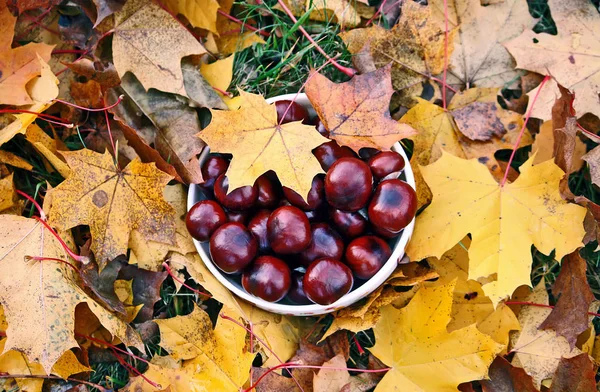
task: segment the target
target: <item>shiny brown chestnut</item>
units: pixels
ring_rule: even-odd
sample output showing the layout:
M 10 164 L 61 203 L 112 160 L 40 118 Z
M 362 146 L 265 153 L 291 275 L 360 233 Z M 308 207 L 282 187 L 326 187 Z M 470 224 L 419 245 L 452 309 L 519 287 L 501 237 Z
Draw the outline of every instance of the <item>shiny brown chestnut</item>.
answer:
M 257 240 L 259 245 L 259 253 L 265 253 L 269 252 L 270 248 L 267 233 L 267 222 L 269 217 L 271 213 L 269 210 L 264 209 L 260 210 L 253 216 L 248 225 L 248 228 Z
M 227 194 L 229 185 L 227 177 L 224 175 L 220 175 L 216 180 L 214 186 L 214 193 L 216 198 L 222 206 L 230 210 L 236 211 L 240 211 L 251 208 L 257 200 L 258 194 L 256 186 L 244 186 L 234 190 L 231 193 Z
M 307 298 L 316 303 L 322 305 L 328 305 L 334 303 L 345 295 L 351 290 L 353 283 L 353 278 L 352 271 L 344 264 L 337 260 L 328 258 L 322 258 L 312 263 L 307 270 L 303 279 L 303 288 Z
M 268 171 L 256 179 L 255 186 L 257 189 L 258 195 L 256 203 L 258 207 L 271 209 L 276 207 L 282 196 L 282 188 L 276 175 L 273 171 Z
M 282 100 L 275 102 L 277 113 L 277 121 L 283 124 L 296 121 L 304 121 L 309 119 L 309 114 L 306 108 L 294 101 L 286 100 Z M 285 113 L 283 120 L 281 120 Z
M 306 201 L 295 191 L 287 187 L 283 186 L 283 192 L 286 198 L 292 205 L 302 209 L 302 210 L 307 211 L 318 209 L 325 202 L 324 185 L 323 175 L 318 175 L 313 178 L 311 187 Z
M 311 225 L 311 241 L 307 248 L 302 251 L 299 255 L 299 260 L 306 268 L 314 261 L 318 259 L 327 257 L 332 259 L 341 260 L 344 253 L 344 242 L 340 235 L 326 223 L 317 223 Z
M 413 188 L 407 183 L 399 179 L 389 179 L 381 182 L 377 187 L 368 208 L 368 213 L 369 219 L 374 227 L 378 227 L 385 231 L 397 234 L 411 222 L 415 215 L 417 210 L 417 197 Z
M 260 256 L 254 262 L 242 275 L 242 285 L 247 292 L 266 301 L 272 302 L 276 302 L 282 299 L 288 293 L 291 283 L 291 273 L 289 268 L 285 262 L 278 258 L 271 256 Z
M 332 224 L 335 229 L 346 238 L 354 238 L 360 236 L 366 231 L 368 224 L 367 219 L 361 214 L 358 212 L 343 211 L 332 207 L 329 210 L 329 217 Z
M 230 274 L 240 273 L 246 266 L 250 264 L 256 255 L 258 250 L 258 242 L 250 232 L 242 225 L 238 223 L 225 223 L 214 232 L 210 239 L 209 252 L 214 263 L 224 272 Z
M 288 299 L 293 302 L 300 305 L 310 304 L 312 303 L 307 297 L 304 291 L 303 286 L 303 282 L 304 274 L 297 271 L 293 271 L 291 277 L 291 285 L 287 295 Z
M 341 158 L 334 163 L 326 174 L 325 181 L 325 193 L 328 203 L 334 207 L 346 211 L 356 211 L 363 207 L 368 203 L 372 190 L 373 180 L 371 172 L 368 165 L 359 159 L 355 158 Z
M 273 251 L 280 254 L 288 254 L 297 253 L 303 250 L 309 245 L 311 238 L 311 233 L 309 221 L 304 212 L 296 207 L 290 206 L 284 206 L 276 209 L 270 216 L 267 223 L 267 232 L 270 245 Z
M 372 172 L 375 179 L 379 180 L 393 173 L 397 173 L 404 169 L 405 165 L 404 158 L 398 153 L 394 151 L 383 151 L 371 157 L 367 162 Z
M 227 217 L 225 212 L 219 204 L 211 200 L 204 200 L 195 204 L 188 212 L 186 216 L 186 226 L 188 231 L 192 237 L 199 241 L 208 241 L 215 230 L 227 222 Z
M 238 211 L 226 210 L 225 211 L 229 222 L 241 223 L 240 224 L 246 225 L 248 221 L 250 216 L 251 210 Z
M 218 177 L 226 172 L 230 162 L 221 156 L 217 155 L 210 155 L 204 163 L 201 168 L 202 176 L 207 186 L 212 186 L 217 178 Z
M 375 236 L 365 236 L 354 239 L 348 246 L 345 253 L 345 261 L 357 278 L 364 279 L 369 279 L 377 273 L 390 257 L 392 253 L 391 249 L 387 242 L 380 238 Z
M 339 159 L 345 157 L 357 157 L 356 153 L 353 150 L 346 146 L 341 147 L 334 141 L 330 141 L 322 144 L 313 150 L 313 153 L 319 162 L 322 168 L 326 171 Z

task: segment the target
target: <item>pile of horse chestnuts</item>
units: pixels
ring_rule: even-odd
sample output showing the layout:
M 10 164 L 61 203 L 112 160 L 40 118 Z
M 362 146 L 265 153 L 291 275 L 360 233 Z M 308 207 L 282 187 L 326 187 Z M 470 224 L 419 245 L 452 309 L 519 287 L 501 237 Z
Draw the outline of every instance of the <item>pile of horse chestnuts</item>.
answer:
M 211 154 L 201 168 L 205 182 L 201 186 L 208 199 L 197 202 L 186 215 L 186 225 L 192 237 L 199 241 L 209 241 L 210 256 L 215 265 L 226 274 L 241 275 L 241 284 L 247 292 L 266 301 L 277 302 L 285 298 L 295 304 L 331 304 L 350 292 L 356 280 L 368 280 L 378 272 L 391 256 L 392 250 L 389 244 L 414 218 L 417 208 L 417 198 L 412 186 L 397 178 L 405 165 L 403 157 L 397 152 L 362 149 L 359 156 L 351 149 L 331 141 L 314 148 L 313 153 L 326 173 L 315 176 L 306 201 L 295 191 L 281 185 L 274 172 L 266 172 L 256 180 L 253 186 L 245 186 L 228 193 L 227 169 L 230 161 L 226 155 Z M 318 118 L 311 118 L 306 108 L 292 101 L 277 101 L 276 106 L 279 119 L 285 114 L 282 122 L 300 121 L 314 126 L 325 137 L 328 133 Z

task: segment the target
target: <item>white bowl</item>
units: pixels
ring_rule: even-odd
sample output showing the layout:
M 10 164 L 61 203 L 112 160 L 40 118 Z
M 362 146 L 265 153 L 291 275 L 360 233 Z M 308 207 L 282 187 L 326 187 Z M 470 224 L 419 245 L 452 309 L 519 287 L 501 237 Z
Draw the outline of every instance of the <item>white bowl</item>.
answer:
M 195 245 L 202 260 L 210 271 L 222 284 L 239 297 L 267 311 L 281 314 L 299 316 L 311 316 L 329 313 L 348 306 L 367 296 L 383 284 L 396 268 L 400 259 L 404 256 L 406 246 L 413 232 L 415 219 L 391 242 L 392 254 L 382 268 L 370 279 L 366 281 L 355 280 L 352 290 L 347 294 L 334 303 L 326 306 L 317 304 L 303 305 L 296 305 L 284 299 L 277 303 L 269 302 L 249 294 L 244 289 L 241 284 L 239 275 L 226 275 L 213 263 L 209 253 L 209 243 L 194 240 Z M 407 156 L 399 143 L 395 143 L 392 149 L 402 155 L 407 164 L 399 177 L 415 188 L 415 182 L 414 175 Z M 305 94 L 287 94 L 268 99 L 267 102 L 271 103 L 281 100 L 294 100 L 308 109 L 311 114 L 315 116 L 315 112 Z M 187 205 L 188 210 L 197 202 L 203 199 L 203 195 L 198 185 L 191 185 L 189 191 Z M 205 148 L 199 158 L 201 165 L 209 157 L 209 149 Z

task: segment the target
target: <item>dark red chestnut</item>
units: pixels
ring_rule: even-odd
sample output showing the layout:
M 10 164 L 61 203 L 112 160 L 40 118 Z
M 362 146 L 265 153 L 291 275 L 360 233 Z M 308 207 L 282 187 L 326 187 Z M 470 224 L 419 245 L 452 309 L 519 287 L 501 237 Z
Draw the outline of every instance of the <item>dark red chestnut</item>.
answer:
M 291 277 L 291 285 L 287 295 L 288 299 L 294 303 L 303 305 L 312 303 L 307 297 L 304 291 L 303 286 L 303 282 L 304 274 L 293 270 Z
M 214 194 L 219 203 L 229 210 L 239 211 L 251 208 L 257 200 L 258 194 L 256 186 L 244 186 L 234 190 L 231 193 L 227 194 L 228 190 L 228 178 L 224 175 L 220 175 L 216 180 L 214 186 Z
M 369 279 L 377 273 L 390 257 L 392 252 L 387 242 L 376 236 L 365 236 L 354 239 L 348 246 L 345 253 L 345 259 L 346 263 L 353 272 L 355 276 L 361 279 Z
M 380 150 L 374 148 L 364 147 L 366 148 L 361 148 L 359 152 L 359 157 L 363 160 L 367 161 L 372 157 L 380 152 Z
M 271 212 L 268 210 L 263 209 L 258 211 L 250 221 L 247 227 L 257 240 L 259 245 L 259 251 L 262 253 L 267 253 L 270 249 L 267 233 L 267 222 Z
M 186 216 L 186 226 L 191 236 L 199 241 L 208 241 L 215 230 L 227 222 L 227 217 L 225 212 L 219 204 L 214 201 L 208 200 L 204 200 L 195 204 L 189 211 Z
M 273 251 L 280 254 L 287 254 L 298 253 L 307 247 L 311 240 L 311 234 L 310 225 L 307 217 L 301 210 L 296 207 L 290 206 L 284 206 L 276 209 L 271 215 L 268 220 L 267 225 L 268 240 Z
M 323 258 L 312 263 L 307 270 L 303 280 L 303 288 L 307 298 L 316 303 L 322 305 L 328 305 L 335 302 L 352 290 L 353 278 L 352 272 L 346 265 L 335 259 Z
M 341 158 L 334 163 L 326 174 L 325 181 L 325 192 L 327 201 L 334 207 L 346 211 L 356 211 L 365 206 L 371 195 L 373 181 L 371 172 L 368 165 L 359 159 L 355 158 Z
M 316 223 L 324 221 L 327 219 L 327 209 L 326 204 L 322 206 L 322 207 L 315 210 L 309 211 L 304 211 L 310 223 Z
M 274 172 L 273 171 L 269 171 L 258 177 L 255 183 L 258 193 L 258 197 L 256 203 L 256 205 L 262 208 L 274 208 L 277 206 L 282 195 L 282 191 L 281 186 Z
M 321 120 L 317 118 L 316 122 L 315 127 L 319 133 L 323 136 L 328 138 L 329 136 L 329 132 L 325 127 Z
M 210 254 L 213 261 L 223 272 L 230 274 L 240 273 L 247 265 L 251 263 L 258 251 L 258 242 L 250 232 L 242 225 L 238 223 L 225 223 L 214 232 L 210 239 Z
M 417 206 L 417 197 L 414 190 L 410 185 L 403 181 L 398 179 L 389 179 L 381 182 L 377 187 L 368 208 L 368 213 L 369 219 L 374 227 L 379 227 L 384 230 L 397 234 L 410 223 L 416 214 Z
M 260 256 L 254 262 L 242 275 L 242 285 L 247 292 L 255 296 L 270 302 L 276 302 L 282 299 L 288 293 L 291 283 L 291 275 L 290 270 L 286 263 L 280 259 L 272 256 Z
M 309 114 L 305 107 L 301 105 L 294 101 L 286 100 L 282 100 L 275 102 L 277 112 L 277 116 L 278 122 L 281 122 L 283 124 L 296 121 L 303 121 L 309 119 Z M 285 117 L 282 122 L 281 119 L 284 115 L 285 113 Z
M 353 150 L 346 146 L 340 147 L 335 141 L 331 141 L 321 145 L 313 150 L 313 153 L 319 162 L 322 168 L 326 171 L 339 159 L 345 157 L 357 157 L 356 153 Z
M 287 200 L 293 205 L 306 211 L 314 210 L 320 207 L 325 202 L 324 189 L 324 182 L 321 175 L 316 175 L 313 179 L 310 191 L 309 191 L 307 199 L 308 203 L 295 191 L 287 187 L 283 186 L 283 192 Z
M 307 248 L 302 251 L 299 255 L 300 262 L 307 268 L 313 261 L 324 257 L 341 260 L 344 252 L 344 243 L 340 235 L 327 224 L 325 223 L 317 223 L 311 225 L 311 233 L 312 231 L 311 241 Z
M 392 173 L 400 172 L 405 166 L 405 162 L 403 158 L 399 153 L 392 151 L 383 151 L 373 156 L 368 160 L 368 164 L 376 180 L 382 179 Z
M 203 177 L 205 186 L 212 187 L 217 177 L 225 173 L 229 165 L 229 163 L 226 159 L 221 156 L 215 155 L 210 155 L 201 168 L 201 172 Z
M 366 218 L 358 212 L 343 211 L 335 208 L 330 208 L 329 213 L 329 217 L 333 225 L 337 230 L 340 233 L 347 238 L 354 238 L 360 236 L 366 231 L 368 223 Z
M 226 214 L 228 219 L 228 222 L 232 222 L 239 223 L 244 225 L 248 222 L 251 210 L 237 211 L 226 210 Z

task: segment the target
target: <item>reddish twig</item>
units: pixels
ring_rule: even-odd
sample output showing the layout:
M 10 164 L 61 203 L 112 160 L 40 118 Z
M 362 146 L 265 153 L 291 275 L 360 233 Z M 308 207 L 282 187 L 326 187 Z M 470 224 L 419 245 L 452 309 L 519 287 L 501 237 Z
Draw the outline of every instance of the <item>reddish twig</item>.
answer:
M 305 29 L 302 25 L 299 25 L 298 28 L 302 33 L 315 47 L 326 59 L 330 60 L 331 58 L 315 41 Z M 354 76 L 357 72 L 353 68 L 345 67 L 333 60 L 331 64 L 340 71 L 350 77 Z M 291 18 L 294 23 L 297 23 L 297 19 L 290 10 L 287 6 L 283 0 L 277 0 L 279 4 L 286 14 Z
M 27 260 L 31 260 L 40 261 L 46 260 L 59 262 L 67 265 L 73 269 L 73 270 L 79 274 L 79 269 L 72 264 L 65 260 L 64 260 L 57 258 L 38 256 L 25 256 L 26 261 Z
M 216 11 L 221 15 L 234 22 L 241 25 L 242 27 L 254 32 L 256 32 L 265 37 L 269 37 L 271 35 L 270 34 L 253 26 L 248 24 L 237 18 L 236 18 L 229 14 L 219 9 Z
M 540 307 L 549 308 L 553 309 L 556 306 L 550 305 L 540 304 L 531 302 L 521 301 L 505 301 L 507 302 L 503 302 L 507 305 L 520 305 L 533 306 Z M 600 317 L 600 313 L 588 312 L 586 313 L 591 316 Z
M 120 95 L 115 103 L 109 106 L 104 107 L 100 108 L 88 108 L 80 106 L 76 104 L 72 103 L 59 99 L 54 99 L 55 102 L 58 102 L 64 104 L 68 106 L 74 107 L 78 109 L 90 112 L 94 112 L 105 111 L 111 109 L 121 103 L 121 101 L 124 99 L 124 95 Z
M 62 123 L 63 119 L 58 117 L 38 112 L 20 109 L 0 109 L 0 113 L 19 114 L 30 114 L 35 115 L 39 118 L 50 123 L 69 128 L 73 128 L 74 125 L 71 123 Z
M 355 344 L 360 355 L 362 355 L 366 353 L 360 344 L 356 337 L 356 335 L 355 333 L 352 337 L 353 340 Z
M 46 26 L 45 26 L 37 19 L 32 16 L 28 15 L 29 14 L 24 14 L 25 17 L 30 20 L 34 24 L 51 33 L 52 34 L 59 36 L 60 36 L 60 33 L 58 31 L 51 29 Z
M 135 374 L 140 377 L 155 388 L 159 388 L 161 389 L 163 388 L 159 384 L 154 382 L 147 377 L 143 374 L 135 367 L 128 363 L 122 358 L 120 356 L 115 350 L 115 349 L 111 347 L 110 349 L 115 357 L 121 365 L 128 369 L 128 371 Z
M 300 363 L 289 362 L 291 363 L 284 363 L 270 368 L 263 374 L 259 377 L 255 383 L 242 392 L 249 392 L 257 386 L 266 375 L 275 370 L 284 368 L 285 369 L 303 368 L 310 369 L 318 369 L 341 370 L 352 371 L 356 372 L 369 373 L 375 373 L 386 372 L 392 369 L 391 368 L 375 369 L 360 369 L 356 368 L 336 367 L 298 364 Z
M 223 90 L 217 87 L 212 86 L 213 89 L 219 93 L 230 98 L 233 97 L 233 94 L 229 92 Z
M 373 24 L 374 19 L 377 17 L 382 13 L 383 9 L 383 8 L 387 2 L 387 0 L 383 0 L 379 7 L 373 16 L 366 22 L 366 26 L 369 26 L 372 22 Z
M 535 95 L 531 105 L 526 115 L 524 122 L 517 139 L 511 154 L 502 180 L 500 183 L 500 187 L 504 186 L 507 180 L 510 167 L 522 138 L 531 114 L 533 108 L 545 83 L 550 79 L 550 75 L 546 75 L 542 81 Z
M 87 257 L 75 254 L 68 246 L 53 228 L 43 219 L 37 216 L 32 217 L 44 225 L 46 229 L 50 231 L 53 236 L 57 239 L 63 248 L 68 254 L 73 259 L 86 265 L 90 261 Z
M 53 55 L 70 54 L 83 54 L 87 53 L 87 50 L 68 49 L 66 50 L 53 50 L 51 54 Z
M 14 41 L 18 41 L 22 39 L 25 35 L 31 31 L 36 24 L 34 23 L 33 23 L 26 28 L 19 36 L 15 37 L 14 36 Z M 46 15 L 50 13 L 53 8 L 52 7 L 48 7 L 45 11 L 36 18 L 35 21 L 40 22 Z
M 33 197 L 30 196 L 26 193 L 16 189 L 16 193 L 24 197 L 34 205 L 40 215 L 41 218 L 45 220 L 47 219 L 46 215 L 42 208 Z
M 151 363 L 145 359 L 138 356 L 126 350 L 124 350 L 106 341 L 99 339 L 86 335 L 80 334 L 82 333 L 75 332 L 75 336 L 81 337 L 106 346 L 122 353 L 133 358 L 141 361 L 147 364 Z
M 169 266 L 166 262 L 163 262 L 162 265 L 166 270 L 171 277 L 185 287 L 198 294 L 212 299 L 212 295 L 198 290 L 193 288 L 185 283 L 184 281 L 175 276 Z

